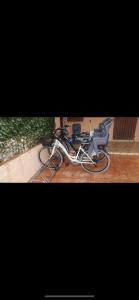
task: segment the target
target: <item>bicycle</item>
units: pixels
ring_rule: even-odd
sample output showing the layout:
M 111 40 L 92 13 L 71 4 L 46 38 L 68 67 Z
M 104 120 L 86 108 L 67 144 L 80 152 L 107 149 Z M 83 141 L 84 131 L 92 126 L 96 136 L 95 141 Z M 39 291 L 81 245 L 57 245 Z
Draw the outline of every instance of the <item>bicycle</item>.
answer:
M 82 132 L 79 134 L 70 136 L 68 135 L 68 131 L 65 129 L 70 127 L 72 126 L 67 125 L 63 127 L 58 128 L 54 131 L 53 135 L 64 145 L 68 152 L 70 152 L 70 149 L 75 151 L 73 152 L 77 153 L 78 152 L 78 148 L 74 145 L 80 145 L 86 150 L 88 150 L 90 145 L 92 136 L 96 134 L 102 134 L 103 132 L 103 123 L 105 124 L 106 120 L 108 120 L 109 119 L 105 119 L 103 122 L 99 124 L 99 129 L 94 129 L 93 131 L 87 132 Z M 101 148 L 105 151 L 107 152 L 107 144 L 105 145 L 101 145 Z M 59 134 L 56 133 L 59 132 Z
M 109 129 L 112 123 L 112 119 L 108 118 L 99 124 L 99 129 L 95 129 L 93 130 L 93 134 L 89 135 L 91 134 L 84 132 L 78 135 L 73 137 L 68 135 L 68 132 L 66 128 L 70 127 L 72 127 L 68 125 L 63 127 L 58 128 L 53 132 L 52 136 L 46 136 L 43 140 L 42 145 L 43 143 L 43 146 L 39 153 L 39 158 L 42 164 L 45 165 L 47 160 L 48 155 L 51 154 L 52 147 L 54 143 L 55 138 L 60 141 L 63 146 L 64 146 L 68 153 L 70 153 L 70 149 L 74 150 L 74 154 L 78 153 L 79 146 L 78 149 L 75 147 L 75 143 L 76 143 L 81 146 L 86 152 L 89 151 L 90 143 L 91 145 L 91 140 L 94 139 L 95 141 L 94 145 L 96 153 L 97 153 L 97 148 L 99 148 L 99 150 L 103 150 L 103 154 L 102 152 L 101 155 L 97 156 L 94 158 L 96 162 L 96 163 L 101 160 L 105 158 L 104 152 L 107 152 L 107 148 L 109 136 Z M 65 155 L 66 157 L 65 152 L 61 149 L 60 149 L 64 161 Z
M 108 154 L 103 150 L 98 149 L 97 153 L 93 150 L 90 156 L 81 146 L 80 146 L 77 153 L 78 154 L 72 155 L 69 154 L 66 149 L 58 139 L 56 139 L 52 147 L 50 145 L 51 149 L 50 153 L 48 154 L 48 158 L 45 164 L 46 167 L 57 170 L 60 168 L 63 162 L 63 157 L 60 150 L 65 153 L 66 156 L 72 164 L 73 163 L 80 164 L 84 170 L 91 174 L 94 173 L 94 174 L 101 173 L 105 171 L 109 168 L 110 162 L 110 158 Z M 100 156 L 103 155 L 103 160 L 96 159 L 96 155 L 98 157 Z
M 90 133 L 88 132 L 82 132 L 78 134 L 71 134 L 73 135 L 69 136 L 68 132 L 66 128 L 72 127 L 69 125 L 65 125 L 64 127 L 60 127 L 55 130 L 54 133 L 53 133 L 56 138 L 66 147 L 68 152 L 70 151 L 70 148 L 76 152 L 76 154 L 78 150 L 75 145 L 78 144 L 82 145 L 90 142 Z
M 83 133 L 80 134 L 80 136 L 73 137 L 68 134 L 67 128 L 71 127 L 70 125 L 66 125 L 66 126 L 55 129 L 55 130 L 52 134 L 52 136 L 48 135 L 44 137 L 41 141 L 41 142 L 43 146 L 40 151 L 39 154 L 39 159 L 42 164 L 45 165 L 46 157 L 47 159 L 47 154 L 50 153 L 51 147 L 55 138 L 59 140 L 66 149 L 69 154 L 71 150 L 75 152 L 73 153 L 77 153 L 78 151 L 77 146 L 76 148 L 75 144 L 83 144 L 84 142 L 84 146 L 85 148 L 85 143 L 89 143 L 89 134 Z M 62 154 L 64 159 L 65 154 L 63 152 Z M 49 141 L 52 137 L 52 139 L 49 143 Z

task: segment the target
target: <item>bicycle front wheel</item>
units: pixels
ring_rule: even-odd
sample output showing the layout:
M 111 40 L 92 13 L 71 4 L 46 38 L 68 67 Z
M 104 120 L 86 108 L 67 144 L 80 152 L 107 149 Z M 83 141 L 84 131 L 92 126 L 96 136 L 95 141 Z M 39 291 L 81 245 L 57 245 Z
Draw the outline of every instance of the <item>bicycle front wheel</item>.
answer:
M 61 164 L 62 166 L 63 161 L 63 157 L 61 153 L 58 149 L 56 149 L 54 154 L 50 159 L 50 156 L 52 152 L 53 147 L 44 147 L 40 150 L 39 157 L 39 158 L 42 164 L 46 167 L 51 169 L 55 169 L 55 170 L 59 168 L 60 168 Z
M 52 149 L 52 147 L 47 147 L 45 146 L 44 148 L 43 146 L 39 152 L 39 158 L 40 162 L 44 165 L 46 165 L 47 160 L 48 162 L 48 157 L 50 156 Z
M 100 150 L 96 156 L 92 157 L 93 162 L 89 161 L 89 157 L 88 160 L 86 154 L 83 154 L 81 158 L 84 162 L 86 159 L 86 163 L 81 163 L 82 168 L 89 173 L 94 174 L 102 173 L 106 171 L 109 167 L 110 163 L 110 159 L 109 155 L 105 152 L 106 151 Z M 99 157 L 102 158 L 103 156 L 103 159 L 99 159 Z M 95 164 L 92 163 L 94 162 Z

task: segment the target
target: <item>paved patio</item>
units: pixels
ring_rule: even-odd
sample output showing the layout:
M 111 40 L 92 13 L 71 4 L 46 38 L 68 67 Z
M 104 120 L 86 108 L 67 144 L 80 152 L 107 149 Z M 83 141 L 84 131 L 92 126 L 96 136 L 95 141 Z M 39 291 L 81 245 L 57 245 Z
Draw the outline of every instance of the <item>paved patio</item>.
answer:
M 66 163 L 65 162 L 62 166 L 55 174 L 52 178 L 51 183 L 139 183 L 139 155 L 118 155 L 113 154 L 112 156 L 111 154 L 111 164 L 109 170 L 105 173 L 94 175 L 92 175 L 86 172 L 79 166 Z M 50 171 L 46 169 L 44 169 L 41 173 L 37 175 L 33 181 L 34 182 L 42 182 L 51 175 Z

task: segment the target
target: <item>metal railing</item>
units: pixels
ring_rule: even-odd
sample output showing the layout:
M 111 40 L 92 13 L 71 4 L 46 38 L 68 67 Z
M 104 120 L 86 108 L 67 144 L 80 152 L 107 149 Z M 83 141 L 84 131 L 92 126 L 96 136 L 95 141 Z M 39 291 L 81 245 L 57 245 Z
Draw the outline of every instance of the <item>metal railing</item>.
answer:
M 50 174 L 48 175 L 46 171 L 46 175 L 41 175 L 42 172 L 46 170 L 45 166 L 44 168 L 43 166 L 31 179 L 29 182 L 30 183 L 49 183 L 51 182 L 53 177 L 54 177 L 57 170 L 53 170 L 49 168 L 46 169 L 49 170 Z M 36 177 L 38 177 L 41 179 L 36 179 Z

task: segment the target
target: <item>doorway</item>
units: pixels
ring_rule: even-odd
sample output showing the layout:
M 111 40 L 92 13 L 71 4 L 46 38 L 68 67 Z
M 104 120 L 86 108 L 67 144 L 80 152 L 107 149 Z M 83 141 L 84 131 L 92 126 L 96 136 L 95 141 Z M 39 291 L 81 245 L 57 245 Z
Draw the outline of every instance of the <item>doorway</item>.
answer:
M 114 123 L 113 139 L 116 140 L 134 140 L 135 136 L 136 127 L 137 121 L 137 117 L 116 117 Z

